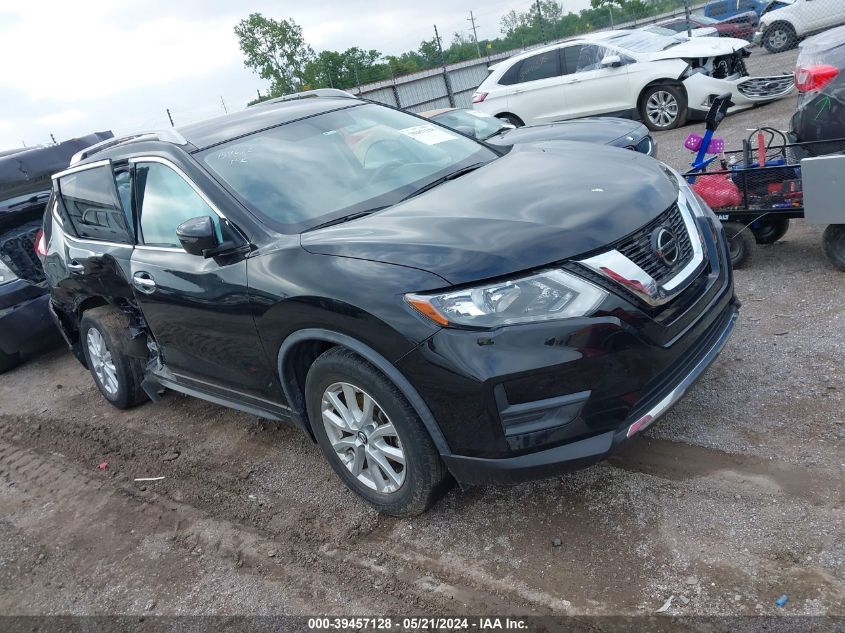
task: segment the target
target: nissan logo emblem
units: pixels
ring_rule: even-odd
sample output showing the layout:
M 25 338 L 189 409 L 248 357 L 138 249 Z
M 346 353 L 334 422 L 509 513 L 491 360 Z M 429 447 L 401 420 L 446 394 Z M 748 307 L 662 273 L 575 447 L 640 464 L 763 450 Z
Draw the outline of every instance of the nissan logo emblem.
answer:
M 675 233 L 666 227 L 660 227 L 653 232 L 652 237 L 652 247 L 655 254 L 664 264 L 670 267 L 676 264 L 680 256 L 680 249 L 677 237 Z

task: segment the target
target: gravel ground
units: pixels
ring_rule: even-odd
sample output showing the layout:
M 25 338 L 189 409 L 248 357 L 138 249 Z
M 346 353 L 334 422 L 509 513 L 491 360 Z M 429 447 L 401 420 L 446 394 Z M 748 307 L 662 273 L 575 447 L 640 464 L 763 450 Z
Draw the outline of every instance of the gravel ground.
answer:
M 782 243 L 757 249 L 751 264 L 736 274 L 737 292 L 744 304 L 738 329 L 722 355 L 691 393 L 659 423 L 607 462 L 567 476 L 513 487 L 456 488 L 423 517 L 405 520 L 380 517 L 342 487 L 315 447 L 297 430 L 175 394 L 128 412 L 114 410 L 99 396 L 88 373 L 66 352 L 56 349 L 0 377 L 0 614 L 13 614 L 460 614 L 496 612 L 502 614 L 651 615 L 672 595 L 669 615 L 845 614 L 845 545 L 842 527 L 845 424 L 843 350 L 845 276 L 832 270 L 820 252 L 821 229 L 796 222 Z M 795 101 L 789 99 L 728 118 L 721 131 L 732 146 L 761 123 L 785 129 Z M 680 145 L 696 126 L 659 135 L 661 157 L 680 170 L 692 158 Z M 792 69 L 796 53 L 752 56 L 752 72 Z M 773 603 L 783 593 L 790 599 L 782 610 Z M 165 477 L 157 482 L 134 482 L 136 477 Z

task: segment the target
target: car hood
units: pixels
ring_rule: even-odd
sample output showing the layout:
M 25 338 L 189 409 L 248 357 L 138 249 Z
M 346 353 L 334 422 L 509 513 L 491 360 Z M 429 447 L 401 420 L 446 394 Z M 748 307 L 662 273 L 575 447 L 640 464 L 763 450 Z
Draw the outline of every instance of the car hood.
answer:
M 597 117 L 574 120 L 548 124 L 529 126 L 504 131 L 485 141 L 498 146 L 505 146 L 542 141 L 557 140 L 579 141 L 608 144 L 612 144 L 622 138 L 633 136 L 632 141 L 640 138 L 645 130 L 641 123 L 627 119 L 608 117 Z
M 748 41 L 735 38 L 711 37 L 696 37 L 685 41 L 664 51 L 641 54 L 643 58 L 653 60 L 683 58 L 706 58 L 731 54 L 737 51 L 750 46 Z
M 603 248 L 640 228 L 665 210 L 677 199 L 677 189 L 658 162 L 641 154 L 593 144 L 563 141 L 516 146 L 512 152 L 474 171 L 409 200 L 362 219 L 301 234 L 302 247 L 312 253 L 358 258 L 412 267 L 432 272 L 452 284 L 461 284 L 536 268 Z

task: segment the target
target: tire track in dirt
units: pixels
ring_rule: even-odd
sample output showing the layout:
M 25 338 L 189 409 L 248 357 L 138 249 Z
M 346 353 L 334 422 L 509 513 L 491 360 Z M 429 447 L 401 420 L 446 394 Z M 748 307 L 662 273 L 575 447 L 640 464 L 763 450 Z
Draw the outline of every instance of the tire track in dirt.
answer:
M 120 435 L 121 445 L 113 455 L 105 452 L 115 448 L 115 436 L 100 425 L 37 418 L 0 414 L 0 437 L 10 444 L 0 444 L 0 476 L 17 481 L 23 490 L 44 500 L 53 500 L 57 490 L 98 491 L 99 504 L 118 495 L 121 505 L 133 504 L 143 508 L 152 503 L 176 513 L 179 528 L 157 528 L 159 532 L 171 530 L 189 552 L 198 548 L 244 567 L 252 567 L 272 551 L 284 567 L 298 569 L 298 573 L 321 574 L 328 585 L 356 587 L 364 577 L 395 604 L 394 612 L 407 612 L 410 606 L 431 613 L 465 612 L 466 607 L 487 611 L 494 606 L 502 612 L 511 612 L 520 604 L 525 613 L 559 613 L 568 602 L 515 582 L 490 576 L 466 561 L 453 557 L 448 564 L 410 549 L 408 543 L 397 542 L 388 528 L 384 541 L 379 538 L 381 522 L 387 527 L 396 521 L 375 515 L 365 525 L 351 525 L 344 521 L 329 523 L 319 514 L 330 509 L 312 507 L 291 499 L 284 499 L 285 513 L 257 513 L 244 499 L 248 490 L 261 494 L 279 491 L 258 490 L 254 480 L 247 487 L 238 475 L 228 471 L 228 463 L 215 463 L 214 456 L 192 450 L 193 465 L 179 458 L 168 471 L 166 491 L 182 490 L 179 500 L 137 487 L 126 473 L 140 468 L 138 457 L 159 451 L 160 438 L 122 429 Z M 110 468 L 93 478 L 73 472 L 83 464 L 93 462 L 89 456 L 107 454 Z M 50 467 L 39 454 L 46 452 L 62 467 Z M 223 501 L 209 492 L 222 493 Z

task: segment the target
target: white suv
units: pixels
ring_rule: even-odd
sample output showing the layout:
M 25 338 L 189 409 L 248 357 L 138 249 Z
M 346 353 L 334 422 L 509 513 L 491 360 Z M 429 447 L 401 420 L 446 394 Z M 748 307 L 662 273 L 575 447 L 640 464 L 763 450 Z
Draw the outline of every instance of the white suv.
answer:
M 778 53 L 795 47 L 800 40 L 814 33 L 845 23 L 845 0 L 774 0 L 764 12 L 760 20 L 759 29 L 754 38 L 754 42 L 762 45 L 771 53 Z
M 714 95 L 731 93 L 735 111 L 784 97 L 794 90 L 793 74 L 764 77 L 750 77 L 745 64 L 750 43 L 744 40 L 725 38 L 664 36 L 643 30 L 599 32 L 523 53 L 496 64 L 473 96 L 473 108 L 500 118 L 516 126 L 544 124 L 569 119 L 601 115 L 637 117 L 652 130 L 674 129 L 689 119 L 703 119 L 710 107 Z

